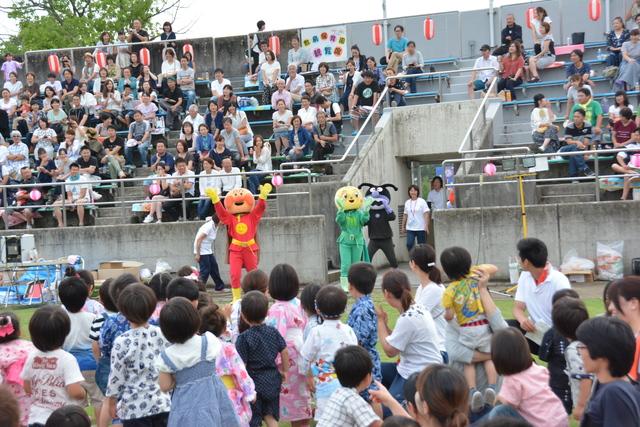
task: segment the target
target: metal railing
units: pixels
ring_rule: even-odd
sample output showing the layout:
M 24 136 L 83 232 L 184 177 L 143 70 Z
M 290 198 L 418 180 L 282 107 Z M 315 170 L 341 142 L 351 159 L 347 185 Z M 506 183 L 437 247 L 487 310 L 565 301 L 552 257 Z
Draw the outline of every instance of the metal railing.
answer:
M 599 165 L 600 155 L 634 151 L 640 152 L 640 148 L 624 148 L 566 152 L 542 153 L 523 155 L 490 156 L 471 158 L 449 159 L 442 162 L 443 169 L 448 164 L 483 162 L 489 162 L 509 160 L 514 160 L 516 163 L 516 168 L 513 172 L 518 174 L 517 165 L 517 160 L 543 158 L 560 157 L 564 158 L 574 156 L 593 155 L 594 167 L 594 176 L 549 178 L 528 178 L 525 182 L 543 183 L 558 182 L 589 181 L 594 181 L 594 186 L 596 201 L 600 201 L 600 178 L 623 178 L 628 175 L 621 174 L 609 175 L 601 175 Z M 518 183 L 518 180 L 509 179 L 505 180 L 486 181 L 480 179 L 478 182 L 462 183 L 445 183 L 445 189 L 450 188 L 476 186 L 511 183 Z M 640 176 L 640 168 L 636 174 L 629 175 L 635 178 Z M 523 167 L 521 171 L 528 174 L 528 168 Z
M 3 217 L 5 230 L 10 229 L 5 218 L 13 212 L 25 209 L 59 208 L 62 212 L 63 225 L 67 227 L 67 207 L 77 207 L 77 203 L 69 204 L 66 197 L 66 186 L 87 186 L 87 191 L 93 191 L 93 185 L 116 184 L 121 196 L 124 196 L 125 183 L 138 182 L 146 182 L 156 183 L 160 181 L 193 179 L 196 186 L 195 178 L 217 178 L 218 174 L 192 175 L 181 177 L 168 175 L 163 177 L 155 176 L 132 178 L 100 180 L 90 179 L 76 183 L 69 183 L 62 181 L 49 183 L 19 184 L 1 185 L 4 216 Z M 120 218 L 124 221 L 134 204 L 153 203 L 180 202 L 182 213 L 182 221 L 188 221 L 188 203 L 208 198 L 204 194 L 197 197 L 191 195 L 180 185 L 180 197 L 168 197 L 164 199 L 153 200 L 154 197 L 141 199 L 127 200 L 95 201 L 92 196 L 90 202 L 86 202 L 82 205 L 98 207 L 103 206 L 111 208 L 119 206 L 122 210 Z M 7 189 L 39 189 L 61 187 L 61 205 L 45 204 L 14 205 L 8 206 Z M 308 199 L 308 214 L 312 216 L 313 210 L 312 206 L 311 179 L 311 169 L 295 169 L 293 170 L 282 170 L 243 172 L 225 174 L 225 177 L 240 176 L 246 181 L 246 177 L 254 175 L 281 175 L 306 174 L 307 182 L 307 191 L 284 192 L 278 193 L 277 188 L 269 195 L 269 199 L 276 199 L 277 197 L 302 196 L 306 195 Z M 46 194 L 41 194 L 42 200 L 46 198 Z M 220 195 L 221 201 L 225 196 Z
M 317 160 L 290 162 L 286 162 L 282 163 L 281 167 L 309 166 L 342 163 L 351 153 L 355 146 L 356 152 L 356 158 L 359 154 L 360 142 L 360 138 L 363 133 L 363 131 L 370 122 L 389 92 L 387 84 L 381 93 L 377 101 L 373 106 L 372 111 L 361 125 L 354 138 L 345 150 L 344 154 L 340 157 L 335 159 Z M 394 79 L 409 79 L 421 77 L 438 77 L 439 95 L 441 101 L 443 95 L 441 89 L 441 80 L 445 75 L 454 74 L 460 74 L 488 70 L 497 70 L 491 66 L 487 68 L 468 68 L 455 70 L 435 72 L 429 72 L 414 74 L 400 74 L 386 77 L 385 80 Z

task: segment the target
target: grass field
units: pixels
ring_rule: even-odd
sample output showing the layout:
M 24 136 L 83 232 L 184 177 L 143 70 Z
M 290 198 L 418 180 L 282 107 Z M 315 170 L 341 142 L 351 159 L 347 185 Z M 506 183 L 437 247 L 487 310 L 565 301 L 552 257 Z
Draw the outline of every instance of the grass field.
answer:
M 10 307 L 8 311 L 14 311 L 20 320 L 22 337 L 29 340 L 28 323 L 33 313 L 37 308 Z M 390 326 L 393 327 L 398 316 L 398 312 L 387 304 L 384 299 L 380 290 L 376 289 L 373 294 L 373 298 L 376 304 L 381 304 L 389 315 Z M 601 299 L 597 298 L 587 298 L 583 300 L 588 308 L 591 317 L 600 314 L 604 311 Z M 512 318 L 511 314 L 513 303 L 512 299 L 501 298 L 496 300 L 496 303 L 505 318 Z M 217 304 L 224 304 L 230 302 L 230 296 L 213 295 Z M 382 361 L 392 361 L 384 353 L 378 344 L 378 348 Z M 279 426 L 290 427 L 290 423 L 282 422 Z M 578 423 L 572 420 L 570 424 L 571 427 L 578 426 Z M 88 412 L 93 420 L 93 413 L 92 408 L 88 408 Z M 349 305 L 353 302 L 350 297 Z M 347 313 L 350 308 L 348 306 Z

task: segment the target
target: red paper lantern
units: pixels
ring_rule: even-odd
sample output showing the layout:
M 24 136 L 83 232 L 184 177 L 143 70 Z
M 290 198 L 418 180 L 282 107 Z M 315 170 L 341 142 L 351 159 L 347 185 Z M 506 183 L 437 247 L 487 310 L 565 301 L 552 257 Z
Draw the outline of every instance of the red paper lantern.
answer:
M 150 60 L 151 60 L 150 56 L 150 52 L 148 48 L 142 48 L 139 52 L 139 60 L 143 65 L 150 66 Z
M 435 24 L 432 18 L 425 18 L 423 26 L 424 34 L 426 40 L 430 40 L 434 38 L 435 34 Z
M 106 59 L 106 55 L 103 51 L 99 50 L 95 53 L 94 57 L 96 64 L 101 68 L 106 67 L 107 63 Z
M 528 28 L 531 29 L 533 28 L 533 21 L 536 17 L 536 15 L 535 8 L 533 8 L 532 7 L 527 9 L 525 16 L 525 21 Z
M 48 66 L 51 73 L 59 74 L 60 72 L 60 61 L 57 55 L 51 53 L 48 57 Z
M 280 40 L 278 36 L 274 35 L 271 35 L 268 40 L 268 44 L 269 50 L 271 50 L 277 57 L 280 53 Z
M 599 0 L 589 0 L 588 7 L 589 18 L 593 21 L 597 21 L 600 19 L 601 13 L 601 1 Z
M 373 24 L 372 29 L 372 40 L 374 45 L 379 46 L 382 42 L 383 37 L 382 32 L 382 24 L 377 23 L 379 24 Z
M 188 43 L 184 45 L 183 45 L 182 49 L 183 55 L 187 53 L 188 51 L 191 55 L 192 59 L 194 59 L 194 50 L 192 45 Z

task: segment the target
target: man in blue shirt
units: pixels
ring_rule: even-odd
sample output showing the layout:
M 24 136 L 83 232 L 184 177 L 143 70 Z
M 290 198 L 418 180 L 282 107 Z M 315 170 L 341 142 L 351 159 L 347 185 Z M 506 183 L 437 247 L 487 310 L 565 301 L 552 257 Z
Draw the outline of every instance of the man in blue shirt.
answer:
M 165 166 L 165 169 L 168 174 L 172 174 L 174 171 L 175 160 L 172 154 L 166 151 L 166 143 L 161 140 L 156 143 L 156 154 L 152 156 L 151 161 L 151 167 L 153 171 L 160 162 L 163 162 Z
M 401 25 L 396 25 L 394 28 L 395 38 L 389 39 L 387 43 L 386 58 L 388 67 L 393 69 L 397 73 L 398 68 L 398 64 L 402 64 L 402 59 L 408 43 L 408 39 L 404 35 L 404 27 Z

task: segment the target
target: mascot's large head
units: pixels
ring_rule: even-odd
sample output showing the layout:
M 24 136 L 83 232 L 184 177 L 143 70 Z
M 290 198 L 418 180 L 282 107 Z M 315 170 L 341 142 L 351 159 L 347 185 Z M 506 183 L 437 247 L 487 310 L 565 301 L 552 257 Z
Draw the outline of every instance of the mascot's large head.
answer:
M 343 207 L 345 211 L 353 210 L 357 210 L 361 208 L 363 203 L 364 198 L 362 192 L 358 188 L 351 186 L 347 186 L 339 189 L 337 191 L 334 198 L 337 207 L 340 207 L 338 201 L 343 199 Z
M 371 197 L 374 201 L 371 206 L 371 210 L 380 210 L 384 209 L 391 213 L 390 200 L 391 196 L 390 195 L 389 188 L 391 188 L 395 191 L 399 190 L 395 185 L 390 183 L 378 185 L 367 183 L 363 183 L 358 186 L 359 189 L 363 189 L 364 186 L 368 188 L 365 194 L 365 197 Z
M 224 199 L 224 205 L 227 211 L 232 214 L 246 214 L 250 213 L 254 206 L 254 198 L 252 194 L 249 190 L 242 188 L 238 188 L 227 193 Z

